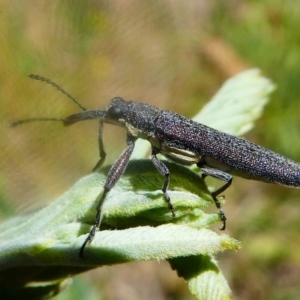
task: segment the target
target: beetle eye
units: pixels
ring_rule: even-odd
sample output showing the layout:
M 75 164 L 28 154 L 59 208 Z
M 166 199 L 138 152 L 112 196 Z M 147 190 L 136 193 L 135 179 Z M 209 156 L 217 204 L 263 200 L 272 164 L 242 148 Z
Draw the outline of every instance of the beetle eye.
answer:
M 109 108 L 106 115 L 106 118 L 113 120 L 118 120 L 123 117 L 123 113 L 122 111 L 119 107 L 113 106 Z

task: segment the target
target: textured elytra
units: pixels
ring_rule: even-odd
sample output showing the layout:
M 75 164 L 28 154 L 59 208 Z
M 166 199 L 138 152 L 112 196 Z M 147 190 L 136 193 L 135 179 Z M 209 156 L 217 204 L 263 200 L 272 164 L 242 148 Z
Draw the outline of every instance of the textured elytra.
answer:
M 210 158 L 223 163 L 228 166 L 223 166 L 222 170 L 231 174 L 243 177 L 248 178 L 281 184 L 293 187 L 300 187 L 300 165 L 296 162 L 270 150 L 246 140 L 238 138 L 193 121 L 182 116 L 168 111 L 162 111 L 156 123 L 156 137 L 164 143 L 174 147 L 191 151 L 202 156 L 206 157 L 207 165 L 214 168 L 214 163 L 210 164 Z

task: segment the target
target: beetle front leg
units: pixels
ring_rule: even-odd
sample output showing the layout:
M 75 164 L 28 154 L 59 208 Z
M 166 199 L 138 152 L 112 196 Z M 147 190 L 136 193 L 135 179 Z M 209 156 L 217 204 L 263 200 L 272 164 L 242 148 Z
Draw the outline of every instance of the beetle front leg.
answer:
M 162 190 L 164 194 L 165 199 L 168 205 L 168 207 L 171 212 L 173 217 L 175 217 L 174 207 L 173 206 L 171 202 L 171 200 L 167 192 L 168 186 L 169 188 L 170 178 L 170 173 L 166 165 L 161 161 L 157 158 L 156 154 L 158 154 L 153 148 L 151 158 L 154 165 L 160 174 L 164 176 L 165 178 L 163 185 Z
M 118 181 L 125 171 L 129 161 L 134 148 L 135 143 L 135 139 L 129 136 L 127 138 L 127 144 L 128 146 L 117 160 L 110 169 L 104 186 L 104 190 L 100 198 L 96 209 L 97 211 L 94 224 L 91 229 L 89 234 L 82 246 L 79 253 L 79 257 L 83 258 L 83 253 L 86 245 L 92 242 L 96 233 L 97 229 L 99 229 L 101 223 L 102 217 L 102 206 L 108 193 Z
M 99 153 L 100 159 L 96 165 L 92 170 L 93 172 L 100 168 L 104 162 L 106 157 L 106 154 L 103 143 L 103 123 L 101 120 L 99 123 L 98 137 L 98 141 Z

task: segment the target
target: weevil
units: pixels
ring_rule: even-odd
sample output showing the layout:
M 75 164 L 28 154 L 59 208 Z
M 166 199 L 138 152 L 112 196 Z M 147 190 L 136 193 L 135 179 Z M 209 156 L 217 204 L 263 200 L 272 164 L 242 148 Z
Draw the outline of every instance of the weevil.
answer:
M 36 75 L 29 75 L 30 78 L 47 82 L 55 87 L 65 94 L 80 107 L 82 111 L 64 118 L 33 118 L 22 120 L 12 123 L 12 127 L 25 123 L 35 121 L 61 121 L 65 127 L 84 120 L 99 119 L 99 129 L 98 138 L 100 159 L 93 170 L 99 169 L 103 163 L 106 155 L 103 144 L 103 124 L 108 123 L 123 127 L 127 132 L 127 147 L 109 170 L 102 194 L 97 205 L 95 221 L 79 252 L 79 256 L 83 259 L 83 253 L 87 244 L 91 242 L 100 226 L 102 215 L 102 205 L 108 193 L 114 186 L 125 171 L 134 148 L 135 142 L 139 138 L 147 140 L 151 145 L 152 150 L 151 159 L 158 172 L 164 176 L 162 191 L 170 211 L 174 217 L 175 212 L 168 193 L 168 188 L 170 181 L 170 173 L 164 162 L 158 159 L 157 154 L 162 154 L 168 159 L 182 165 L 196 165 L 200 168 L 202 177 L 210 176 L 225 182 L 223 186 L 210 193 L 219 211 L 222 224 L 221 230 L 225 230 L 226 224 L 226 217 L 217 196 L 224 191 L 231 185 L 233 176 L 237 176 L 296 188 L 300 188 L 300 164 L 279 154 L 246 140 L 232 136 L 199 123 L 168 110 L 162 110 L 154 106 L 145 103 L 133 101 L 127 101 L 120 97 L 113 98 L 105 109 L 88 110 L 79 103 L 57 84 L 46 78 Z

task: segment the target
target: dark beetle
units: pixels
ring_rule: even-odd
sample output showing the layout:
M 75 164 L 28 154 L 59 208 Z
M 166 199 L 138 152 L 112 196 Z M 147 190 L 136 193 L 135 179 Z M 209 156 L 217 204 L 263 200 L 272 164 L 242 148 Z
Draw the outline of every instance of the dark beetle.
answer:
M 187 165 L 196 164 L 201 170 L 202 177 L 211 176 L 226 182 L 222 187 L 211 194 L 220 212 L 220 217 L 223 222 L 222 231 L 226 225 L 226 217 L 217 198 L 218 195 L 229 187 L 232 181 L 232 175 L 299 188 L 300 184 L 300 164 L 272 151 L 243 139 L 232 136 L 196 122 L 170 111 L 163 110 L 151 105 L 134 101 L 127 101 L 119 97 L 113 98 L 107 108 L 96 110 L 87 110 L 61 88 L 49 80 L 39 76 L 31 75 L 32 78 L 44 81 L 53 85 L 66 94 L 79 105 L 83 111 L 63 119 L 51 118 L 37 118 L 18 121 L 11 125 L 14 126 L 33 121 L 62 121 L 64 125 L 68 126 L 80 121 L 95 119 L 100 119 L 99 133 L 98 137 L 99 143 L 100 159 L 94 169 L 98 169 L 104 161 L 106 154 L 104 150 L 102 138 L 103 123 L 108 123 L 123 127 L 127 130 L 127 147 L 113 165 L 108 174 L 103 193 L 98 203 L 95 223 L 80 250 L 80 254 L 82 258 L 85 246 L 93 240 L 96 230 L 100 227 L 101 219 L 101 208 L 107 194 L 123 174 L 133 151 L 135 142 L 139 138 L 148 140 L 152 148 L 151 158 L 154 165 L 165 178 L 162 189 L 169 208 L 175 217 L 174 209 L 167 191 L 170 182 L 169 171 L 165 164 L 156 157 L 158 153 L 177 163 Z

